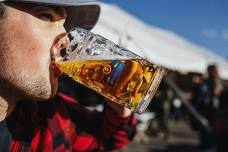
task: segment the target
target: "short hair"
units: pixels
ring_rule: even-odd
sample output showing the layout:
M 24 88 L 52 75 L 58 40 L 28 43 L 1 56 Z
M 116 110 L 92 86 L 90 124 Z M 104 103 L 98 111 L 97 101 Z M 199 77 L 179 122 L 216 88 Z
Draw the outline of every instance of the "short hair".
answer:
M 217 65 L 215 64 L 210 64 L 209 66 L 208 64 L 207 70 L 208 72 L 213 71 L 217 69 Z
M 0 2 L 0 18 L 1 20 L 4 16 L 5 12 L 5 6 L 3 2 Z
M 212 76 L 213 77 L 218 74 L 218 65 L 216 64 L 211 64 L 209 65 L 208 65 L 207 69 L 207 73 L 210 78 Z

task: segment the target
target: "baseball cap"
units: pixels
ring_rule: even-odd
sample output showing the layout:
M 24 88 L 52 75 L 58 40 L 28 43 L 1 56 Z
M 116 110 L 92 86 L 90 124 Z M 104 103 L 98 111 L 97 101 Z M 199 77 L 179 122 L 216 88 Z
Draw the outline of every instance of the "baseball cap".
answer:
M 33 3 L 49 5 L 64 6 L 66 7 L 67 15 L 65 26 L 66 30 L 68 31 L 74 27 L 80 27 L 85 29 L 90 30 L 93 28 L 97 21 L 99 17 L 100 12 L 100 8 L 95 1 L 96 0 L 0 0 L 0 2 L 18 2 Z

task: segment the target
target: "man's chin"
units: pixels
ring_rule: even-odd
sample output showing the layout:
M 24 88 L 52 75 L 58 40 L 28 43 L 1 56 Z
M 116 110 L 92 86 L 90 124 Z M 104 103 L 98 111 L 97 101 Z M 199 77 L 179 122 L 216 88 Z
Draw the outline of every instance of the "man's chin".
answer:
M 41 102 L 44 102 L 54 98 L 57 92 L 57 88 L 53 88 L 50 90 L 45 92 L 41 92 L 38 94 L 28 95 L 23 99 L 28 100 L 29 100 Z

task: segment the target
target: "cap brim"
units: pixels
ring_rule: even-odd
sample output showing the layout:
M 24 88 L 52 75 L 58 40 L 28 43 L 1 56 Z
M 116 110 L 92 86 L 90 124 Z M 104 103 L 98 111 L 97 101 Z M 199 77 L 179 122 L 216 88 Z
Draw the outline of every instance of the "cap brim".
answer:
M 67 6 L 67 13 L 68 15 L 65 23 L 65 27 L 67 31 L 75 27 L 85 28 L 84 29 L 90 30 L 94 27 L 98 20 L 100 13 L 100 8 L 99 6 L 94 4 L 95 5 L 89 5 L 71 6 Z
M 96 0 L 0 0 L 0 2 L 7 1 L 22 2 L 38 3 L 48 4 L 53 5 L 58 5 L 71 6 L 75 6 L 88 4 L 93 2 Z
M 92 0 L 0 0 L 1 3 L 2 1 L 9 2 L 20 2 L 35 3 L 48 5 L 52 5 L 65 6 L 66 8 L 67 13 L 67 17 L 64 27 L 65 25 L 66 30 L 68 31 L 73 28 L 76 27 L 85 28 L 83 29 L 91 30 L 95 25 L 96 24 L 100 14 L 100 6 Z

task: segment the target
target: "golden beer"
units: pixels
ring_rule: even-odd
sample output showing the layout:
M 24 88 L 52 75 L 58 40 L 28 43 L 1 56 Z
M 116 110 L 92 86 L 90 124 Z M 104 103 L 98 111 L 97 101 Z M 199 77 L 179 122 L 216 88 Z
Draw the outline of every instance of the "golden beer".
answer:
M 62 61 L 56 62 L 57 67 L 63 72 L 71 77 L 78 82 L 96 91 L 104 96 L 109 99 L 113 101 L 123 105 L 133 111 L 140 113 L 146 108 L 154 94 L 158 87 L 162 76 L 162 70 L 156 65 L 141 59 L 120 59 L 116 60 L 86 60 Z M 146 101 L 148 103 L 143 103 Z
M 70 31 L 67 35 L 62 37 L 53 47 L 52 56 L 57 67 L 63 72 L 78 82 L 96 91 L 105 97 L 130 109 L 134 112 L 141 113 L 146 109 L 159 85 L 163 75 L 163 69 L 147 60 L 128 50 L 97 34 L 95 34 L 87 30 L 76 27 Z

